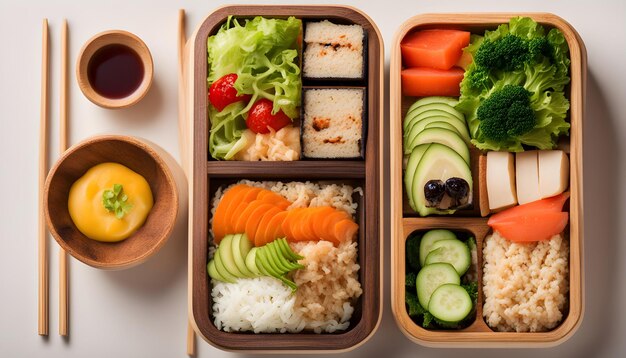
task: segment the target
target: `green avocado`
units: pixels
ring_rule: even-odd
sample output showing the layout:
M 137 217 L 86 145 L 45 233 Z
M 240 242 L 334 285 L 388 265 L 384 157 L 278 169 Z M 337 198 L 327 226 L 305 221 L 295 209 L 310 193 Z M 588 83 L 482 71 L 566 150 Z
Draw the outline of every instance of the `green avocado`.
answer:
M 430 180 L 442 180 L 443 182 L 452 177 L 457 177 L 463 179 L 468 183 L 470 190 L 470 195 L 473 184 L 471 171 L 468 162 L 453 149 L 445 145 L 433 142 L 423 154 L 417 166 L 413 179 L 411 193 L 416 211 L 422 216 L 426 216 L 432 214 L 450 214 L 454 212 L 454 209 L 441 210 L 427 206 L 427 202 L 424 192 L 424 186 Z
M 221 258 L 225 268 L 234 276 L 238 278 L 242 278 L 246 277 L 238 268 L 235 263 L 235 259 L 233 255 L 232 240 L 237 235 L 226 235 L 219 245 L 217 250 L 220 254 Z
M 245 258 L 252 247 L 252 245 L 245 234 L 237 234 L 232 237 L 231 243 L 231 249 L 234 262 L 236 266 L 240 273 L 245 277 L 251 278 L 256 276 L 247 268 L 245 262 Z
M 281 273 L 279 269 L 274 265 L 272 259 L 265 248 L 265 246 L 259 248 L 256 252 L 256 256 L 255 261 L 257 266 L 263 274 L 277 278 L 281 277 Z
M 215 263 L 215 260 L 211 260 L 207 265 L 207 270 L 210 277 L 217 280 L 224 282 L 226 282 L 226 280 L 221 276 L 217 270 Z
M 409 157 L 405 171 L 404 180 L 405 188 L 409 202 L 410 206 L 415 210 L 417 210 L 413 201 L 412 188 L 413 190 L 413 180 L 420 160 L 424 153 L 432 143 L 426 143 L 416 146 L 412 151 Z
M 222 261 L 221 256 L 219 248 L 215 253 L 214 259 L 217 272 L 224 280 L 225 282 L 234 283 L 237 281 L 237 277 L 236 277 L 227 270 Z
M 248 253 L 246 256 L 245 262 L 246 266 L 249 270 L 251 272 L 255 274 L 255 276 L 259 276 L 263 275 L 256 263 L 256 253 L 258 249 L 259 248 L 253 247 Z
M 470 162 L 470 153 L 467 145 L 463 139 L 455 132 L 447 129 L 439 128 L 429 128 L 422 131 L 414 137 L 409 139 L 409 143 L 408 147 L 405 147 L 405 154 L 409 154 L 417 145 L 427 143 L 439 143 L 448 146 L 458 153 L 465 161 L 469 166 Z
M 411 105 L 406 113 L 409 113 L 418 108 L 427 105 L 435 103 L 443 104 L 447 105 L 451 107 L 455 107 L 459 102 L 457 98 L 451 97 L 433 96 L 425 97 L 418 100 Z

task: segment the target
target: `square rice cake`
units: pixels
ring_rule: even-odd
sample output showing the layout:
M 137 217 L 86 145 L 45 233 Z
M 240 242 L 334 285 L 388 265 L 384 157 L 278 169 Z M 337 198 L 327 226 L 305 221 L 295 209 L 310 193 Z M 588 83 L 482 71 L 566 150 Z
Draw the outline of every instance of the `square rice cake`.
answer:
M 304 93 L 304 108 L 302 137 L 303 155 L 309 158 L 356 158 L 361 157 L 361 152 L 363 131 L 365 88 L 335 89 L 307 89 Z
M 321 22 L 307 22 L 305 26 L 304 42 L 305 46 L 303 57 L 303 77 L 316 79 L 333 78 L 358 79 L 364 78 L 364 29 L 359 25 L 338 25 L 325 20 Z

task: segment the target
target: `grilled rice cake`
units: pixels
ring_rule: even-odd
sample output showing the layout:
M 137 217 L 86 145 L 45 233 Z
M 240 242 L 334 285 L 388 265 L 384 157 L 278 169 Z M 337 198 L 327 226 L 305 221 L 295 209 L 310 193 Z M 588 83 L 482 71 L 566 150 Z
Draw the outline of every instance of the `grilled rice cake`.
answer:
M 304 36 L 305 48 L 303 56 L 303 76 L 311 79 L 336 78 L 359 79 L 364 77 L 364 29 L 358 25 L 338 25 L 325 20 L 321 22 L 306 22 L 305 27 L 305 32 Z
M 339 89 L 332 89 L 309 89 L 304 91 L 304 118 L 302 124 L 302 145 L 303 155 L 308 158 L 356 158 L 361 157 L 361 145 L 363 129 L 364 105 L 365 89 L 361 88 Z

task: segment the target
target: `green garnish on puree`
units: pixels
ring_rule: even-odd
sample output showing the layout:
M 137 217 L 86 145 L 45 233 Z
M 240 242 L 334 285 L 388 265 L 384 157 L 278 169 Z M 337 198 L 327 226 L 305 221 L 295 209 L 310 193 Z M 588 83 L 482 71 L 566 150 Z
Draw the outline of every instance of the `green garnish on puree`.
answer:
M 128 203 L 128 197 L 123 191 L 123 186 L 120 184 L 114 184 L 112 189 L 104 190 L 102 198 L 102 202 L 105 209 L 109 212 L 114 212 L 116 217 L 121 220 L 124 216 L 124 215 L 128 213 L 132 207 L 132 204 Z

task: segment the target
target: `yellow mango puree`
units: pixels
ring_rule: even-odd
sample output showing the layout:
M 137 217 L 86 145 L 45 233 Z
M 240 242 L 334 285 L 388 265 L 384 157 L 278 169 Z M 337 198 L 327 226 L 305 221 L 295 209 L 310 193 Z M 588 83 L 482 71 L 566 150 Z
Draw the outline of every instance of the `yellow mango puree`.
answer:
M 153 205 L 153 196 L 148 182 L 140 175 L 123 165 L 109 162 L 100 164 L 91 168 L 73 184 L 69 192 L 68 207 L 71 218 L 78 229 L 90 239 L 107 242 L 117 242 L 127 238 L 143 225 Z M 130 209 L 120 218 L 116 217 L 115 211 L 108 211 L 103 204 L 103 191 L 112 189 L 116 183 L 122 185 L 123 193 L 127 196 L 126 203 L 130 204 Z

